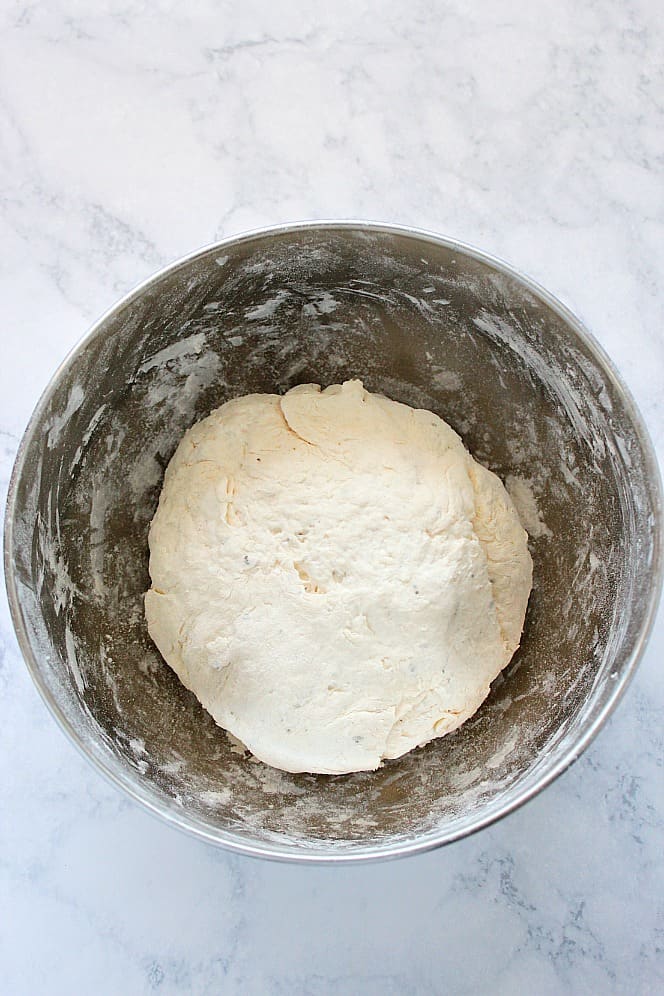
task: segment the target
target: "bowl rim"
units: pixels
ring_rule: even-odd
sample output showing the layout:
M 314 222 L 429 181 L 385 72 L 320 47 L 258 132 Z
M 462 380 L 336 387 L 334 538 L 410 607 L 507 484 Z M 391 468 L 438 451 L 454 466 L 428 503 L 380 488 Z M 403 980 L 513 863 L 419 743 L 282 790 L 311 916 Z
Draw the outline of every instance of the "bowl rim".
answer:
M 49 380 L 34 409 L 20 441 L 8 487 L 4 525 L 4 571 L 10 612 L 19 646 L 30 675 L 49 711 L 69 740 L 105 779 L 166 823 L 211 844 L 245 855 L 282 861 L 327 864 L 371 862 L 426 852 L 477 832 L 517 810 L 559 777 L 590 745 L 613 712 L 631 682 L 652 633 L 663 585 L 663 550 L 662 527 L 664 497 L 657 458 L 646 424 L 630 391 L 610 357 L 580 319 L 571 310 L 536 281 L 502 259 L 463 241 L 407 225 L 352 219 L 304 220 L 256 228 L 209 243 L 161 267 L 111 305 L 70 349 Z M 95 749 L 78 735 L 45 681 L 24 620 L 15 574 L 14 527 L 17 514 L 17 494 L 28 449 L 41 416 L 66 371 L 113 315 L 168 275 L 191 262 L 214 251 L 263 238 L 298 232 L 351 230 L 408 237 L 464 254 L 514 279 L 560 317 L 590 352 L 617 392 L 632 423 L 642 452 L 648 487 L 654 510 L 652 579 L 642 625 L 632 644 L 626 663 L 602 707 L 574 741 L 563 748 L 559 743 L 551 753 L 556 760 L 531 783 L 520 788 L 517 783 L 513 796 L 478 814 L 467 825 L 447 831 L 435 828 L 412 840 L 383 845 L 348 842 L 347 849 L 327 850 L 325 844 L 309 846 L 252 841 L 230 831 L 213 830 L 192 818 L 184 809 L 171 808 L 119 766 L 115 771 Z

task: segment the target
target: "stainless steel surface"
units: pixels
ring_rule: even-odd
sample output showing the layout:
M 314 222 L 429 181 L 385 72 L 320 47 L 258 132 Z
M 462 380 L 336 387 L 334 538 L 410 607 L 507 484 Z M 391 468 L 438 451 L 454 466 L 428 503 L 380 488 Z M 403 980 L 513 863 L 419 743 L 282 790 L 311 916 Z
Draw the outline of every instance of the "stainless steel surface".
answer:
M 359 860 L 414 853 L 469 834 L 516 808 L 556 777 L 590 742 L 624 691 L 647 639 L 661 587 L 661 489 L 653 452 L 639 414 L 610 362 L 574 316 L 546 292 L 504 264 L 474 249 L 422 232 L 374 224 L 333 222 L 287 226 L 229 239 L 178 262 L 144 283 L 105 315 L 63 363 L 40 400 L 22 441 L 11 482 L 5 525 L 5 569 L 11 609 L 22 652 L 44 700 L 69 737 L 104 774 L 142 804 L 175 825 L 205 839 L 249 854 L 308 860 Z M 141 596 L 147 587 L 147 529 L 158 499 L 163 470 L 185 429 L 228 398 L 252 391 L 284 391 L 298 382 L 330 383 L 360 375 L 369 389 L 438 412 L 458 429 L 473 454 L 504 478 L 511 474 L 530 481 L 551 534 L 531 541 L 536 576 L 522 647 L 478 714 L 456 733 L 370 773 L 337 777 L 282 774 L 235 753 L 225 736 L 163 663 L 146 634 Z

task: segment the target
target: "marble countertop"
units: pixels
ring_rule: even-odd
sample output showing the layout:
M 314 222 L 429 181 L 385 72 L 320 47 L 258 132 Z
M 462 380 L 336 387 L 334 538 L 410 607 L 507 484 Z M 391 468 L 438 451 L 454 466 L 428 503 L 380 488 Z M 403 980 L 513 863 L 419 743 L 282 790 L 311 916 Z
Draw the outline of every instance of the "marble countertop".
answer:
M 59 361 L 97 315 L 152 270 L 203 243 L 256 226 L 305 218 L 355 217 L 406 223 L 454 236 L 503 257 L 536 278 L 580 315 L 613 357 L 641 406 L 660 456 L 664 456 L 664 236 L 662 19 L 653 0 L 561 1 L 546 9 L 525 0 L 463 2 L 348 0 L 327 4 L 256 0 L 195 3 L 55 0 L 51 3 L 8 2 L 0 14 L 3 42 L 0 81 L 2 360 L 0 367 L 0 480 L 5 490 L 19 438 L 37 398 Z M 664 991 L 663 741 L 664 631 L 661 614 L 638 675 L 613 719 L 580 761 L 537 799 L 498 825 L 436 853 L 389 864 L 338 868 L 279 865 L 216 851 L 159 823 L 102 781 L 65 740 L 40 701 L 19 655 L 3 593 L 0 608 L 0 965 L 6 994 L 228 993 L 303 996 L 470 994 L 644 994 Z

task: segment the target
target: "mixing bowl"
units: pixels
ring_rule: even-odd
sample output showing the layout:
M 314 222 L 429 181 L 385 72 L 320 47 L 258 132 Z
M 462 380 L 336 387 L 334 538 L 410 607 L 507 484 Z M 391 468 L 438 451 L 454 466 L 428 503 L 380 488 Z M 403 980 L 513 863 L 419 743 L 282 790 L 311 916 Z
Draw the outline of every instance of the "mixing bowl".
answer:
M 12 613 L 21 647 L 37 687 L 65 732 L 97 767 L 129 795 L 170 822 L 208 841 L 255 855 L 308 860 L 355 860 L 411 853 L 449 842 L 488 824 L 533 796 L 580 754 L 606 719 L 633 674 L 652 622 L 661 580 L 661 493 L 652 447 L 633 402 L 605 355 L 572 314 L 537 285 L 482 252 L 427 233 L 389 226 L 349 222 L 292 225 L 229 239 L 179 261 L 145 282 L 106 314 L 63 363 L 37 406 L 20 447 L 10 488 L 5 535 L 6 574 Z M 334 777 L 281 773 L 245 756 L 177 680 L 147 637 L 142 596 L 149 585 L 147 531 L 159 497 L 163 471 L 185 429 L 229 398 L 251 392 L 283 392 L 299 382 L 334 383 L 357 377 L 372 391 L 437 412 L 455 427 L 472 453 L 512 486 L 530 530 L 535 579 L 521 648 L 479 712 L 457 732 L 372 772 Z

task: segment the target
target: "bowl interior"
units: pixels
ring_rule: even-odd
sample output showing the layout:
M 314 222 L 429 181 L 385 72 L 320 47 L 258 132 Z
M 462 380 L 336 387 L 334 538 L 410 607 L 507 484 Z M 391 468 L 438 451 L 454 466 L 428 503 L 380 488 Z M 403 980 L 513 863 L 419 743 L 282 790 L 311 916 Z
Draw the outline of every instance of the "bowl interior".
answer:
M 491 817 L 546 778 L 591 728 L 632 663 L 652 593 L 657 497 L 650 479 L 649 454 L 618 383 L 592 345 L 579 338 L 560 310 L 508 272 L 460 248 L 395 230 L 348 225 L 303 227 L 249 237 L 202 252 L 155 278 L 107 316 L 63 367 L 34 416 L 18 465 L 9 555 L 33 671 L 48 700 L 78 742 L 118 782 L 164 815 L 215 840 L 281 855 L 340 856 L 384 853 L 461 835 Z M 284 774 L 243 756 L 165 665 L 146 633 L 142 596 L 149 584 L 147 530 L 158 500 L 163 472 L 184 430 L 227 399 L 250 392 L 282 392 L 301 382 L 333 383 L 359 376 L 369 389 L 440 414 L 456 428 L 476 458 L 535 497 L 543 521 L 530 542 L 536 573 L 522 647 L 478 714 L 455 733 L 371 773 L 335 777 Z

